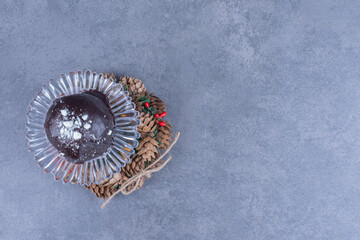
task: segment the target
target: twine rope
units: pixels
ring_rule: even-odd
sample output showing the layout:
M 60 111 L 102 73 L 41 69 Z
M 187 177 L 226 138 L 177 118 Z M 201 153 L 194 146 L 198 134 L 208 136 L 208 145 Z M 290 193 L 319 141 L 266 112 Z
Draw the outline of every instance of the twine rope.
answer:
M 149 166 L 144 169 L 139 173 L 133 176 L 123 183 L 119 189 L 102 204 L 101 208 L 104 208 L 114 196 L 121 192 L 122 194 L 127 195 L 128 195 L 135 191 L 139 185 L 143 178 L 150 178 L 152 173 L 158 172 L 159 171 L 170 161 L 172 157 L 170 155 L 160 166 L 154 167 L 154 166 L 162 160 L 168 153 L 177 141 L 180 135 L 180 132 L 177 132 L 173 141 L 167 149 L 159 158 L 152 162 Z M 126 190 L 126 188 L 132 184 L 135 183 L 130 189 Z

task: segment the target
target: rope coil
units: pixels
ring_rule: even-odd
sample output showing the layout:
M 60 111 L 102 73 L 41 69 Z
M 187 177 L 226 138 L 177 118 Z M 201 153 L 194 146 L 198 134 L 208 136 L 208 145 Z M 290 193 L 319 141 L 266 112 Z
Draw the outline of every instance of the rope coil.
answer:
M 113 197 L 119 193 L 121 193 L 125 195 L 128 195 L 135 191 L 139 185 L 141 181 L 145 178 L 150 178 L 152 173 L 158 172 L 159 171 L 170 161 L 172 157 L 170 156 L 159 166 L 155 167 L 155 165 L 161 161 L 168 153 L 177 141 L 180 135 L 180 132 L 177 132 L 173 141 L 164 153 L 157 159 L 152 162 L 152 163 L 139 173 L 133 176 L 123 183 L 119 189 L 104 202 L 101 206 L 101 208 L 104 208 L 109 202 Z M 129 189 L 125 189 L 129 186 L 134 183 L 136 183 Z

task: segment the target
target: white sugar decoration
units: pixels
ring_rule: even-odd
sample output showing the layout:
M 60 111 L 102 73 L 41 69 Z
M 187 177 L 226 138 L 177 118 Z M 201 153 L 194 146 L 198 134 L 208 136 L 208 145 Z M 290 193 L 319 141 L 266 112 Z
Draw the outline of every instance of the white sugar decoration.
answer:
M 76 140 L 81 139 L 82 135 L 82 134 L 76 131 L 74 131 L 73 135 L 73 139 L 75 139 Z
M 77 117 L 74 123 L 77 128 L 81 127 L 82 123 L 81 119 L 79 118 L 81 117 Z
M 83 116 L 82 114 L 82 118 L 85 122 L 88 118 L 88 114 L 84 114 Z
M 107 135 L 111 135 L 112 131 L 113 130 L 109 130 L 107 134 Z
M 67 109 L 63 109 L 62 111 L 61 109 L 61 115 L 63 116 L 67 116 L 68 114 L 68 113 Z
M 73 122 L 71 121 L 64 121 L 63 124 L 66 128 L 71 128 L 73 126 Z
M 79 149 L 79 143 L 77 140 L 81 139 L 83 136 L 82 132 L 82 128 L 86 130 L 90 129 L 92 126 L 92 119 L 91 121 L 88 114 L 84 114 L 79 116 L 75 116 L 74 113 L 75 112 L 71 112 L 66 108 L 62 110 L 61 109 L 62 121 L 60 121 L 58 126 L 60 127 L 59 134 L 59 138 L 63 140 L 75 151 L 75 149 Z M 94 135 L 90 136 L 94 139 L 96 139 Z

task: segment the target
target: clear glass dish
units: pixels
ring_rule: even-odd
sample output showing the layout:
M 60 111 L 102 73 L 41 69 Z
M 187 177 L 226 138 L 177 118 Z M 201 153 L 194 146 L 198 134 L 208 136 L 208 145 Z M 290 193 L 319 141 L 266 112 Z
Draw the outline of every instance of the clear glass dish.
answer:
M 98 183 L 105 179 L 109 178 L 114 174 L 121 171 L 121 168 L 130 162 L 130 157 L 135 151 L 134 149 L 139 145 L 137 140 L 140 136 L 137 130 L 140 120 L 136 117 L 140 114 L 135 110 L 136 106 L 131 100 L 127 91 L 123 91 L 122 85 L 114 82 L 111 78 L 106 78 L 101 74 L 94 73 L 89 70 L 84 72 L 71 72 L 66 75 L 62 74 L 58 80 L 51 79 L 48 84 L 43 85 L 42 89 L 30 104 L 30 108 L 27 114 L 27 132 L 26 136 L 28 140 L 29 148 L 34 154 L 35 159 L 40 167 L 46 172 L 52 172 L 56 181 L 60 180 L 64 183 L 70 182 L 74 184 L 89 185 L 92 183 Z M 88 90 L 97 90 L 105 94 L 109 102 L 110 107 L 115 119 L 114 138 L 113 143 L 103 155 L 80 164 L 75 164 L 67 160 L 65 156 L 54 147 L 49 141 L 46 135 L 44 125 L 46 115 L 54 100 L 60 97 L 80 93 Z

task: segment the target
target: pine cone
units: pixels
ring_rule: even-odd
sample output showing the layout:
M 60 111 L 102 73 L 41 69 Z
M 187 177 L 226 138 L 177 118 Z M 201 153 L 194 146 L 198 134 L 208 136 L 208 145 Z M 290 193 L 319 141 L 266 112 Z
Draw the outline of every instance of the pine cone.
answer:
M 158 149 L 159 145 L 159 143 L 152 137 L 148 136 L 146 137 L 141 139 L 139 143 L 139 146 L 135 149 L 138 151 L 137 154 L 141 158 L 142 163 L 149 162 L 153 159 L 158 157 L 159 155 Z
M 172 125 L 167 121 L 163 121 L 167 124 L 164 126 L 158 126 L 157 139 L 161 144 L 159 146 L 160 149 L 167 149 L 170 144 L 170 143 L 172 139 L 172 133 L 171 128 L 172 130 Z
M 103 181 L 98 185 L 106 187 L 110 186 L 113 186 L 117 184 L 122 182 L 122 180 L 127 180 L 127 176 L 126 178 L 125 175 L 121 172 L 114 174 L 113 175 L 110 179 L 107 179 Z
M 104 75 L 105 78 L 111 78 L 115 81 L 113 82 L 117 82 L 115 75 L 113 73 L 109 74 L 107 71 Z
M 140 94 L 146 95 L 146 88 L 142 81 L 138 79 L 133 77 L 125 76 L 126 77 L 121 77 L 119 80 L 122 84 L 127 86 L 127 89 L 125 90 L 129 91 L 131 97 L 133 97 L 135 95 L 142 95 Z
M 143 169 L 145 168 L 144 163 L 141 158 L 137 155 L 133 155 L 131 158 L 131 162 L 123 167 L 121 170 L 121 171 L 125 176 L 129 178 L 138 173 Z
M 90 189 L 98 198 L 102 198 L 104 199 L 111 196 L 116 190 L 115 189 L 108 186 L 106 187 L 97 185 L 93 183 L 89 186 L 85 186 L 85 188 Z
M 146 95 L 140 94 L 142 95 L 133 95 L 131 96 L 133 101 L 134 102 L 136 106 L 136 110 L 141 113 L 142 113 L 144 108 L 145 108 L 143 104 L 143 101 L 139 100 L 145 96 Z
M 166 110 L 165 104 L 161 99 L 156 96 L 152 94 L 150 94 L 150 106 L 157 110 L 156 113 L 160 114 L 167 111 Z
M 124 181 L 128 180 L 124 173 L 120 172 L 118 173 L 113 175 L 112 178 L 108 179 L 105 180 L 98 184 L 98 185 L 93 183 L 89 186 L 85 186 L 85 188 L 90 189 L 98 198 L 102 198 L 104 199 L 109 197 L 116 192 L 117 188 L 117 186 L 121 185 Z
M 138 128 L 138 132 L 140 133 L 143 138 L 147 136 L 153 136 L 153 133 L 156 127 L 156 124 L 155 119 L 150 113 L 146 113 L 142 112 L 138 118 L 141 120 L 141 123 Z

